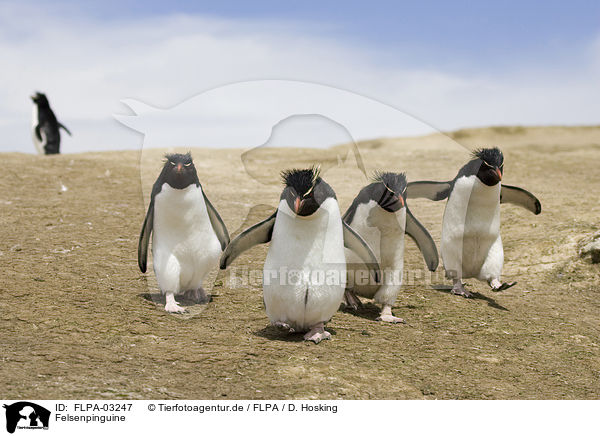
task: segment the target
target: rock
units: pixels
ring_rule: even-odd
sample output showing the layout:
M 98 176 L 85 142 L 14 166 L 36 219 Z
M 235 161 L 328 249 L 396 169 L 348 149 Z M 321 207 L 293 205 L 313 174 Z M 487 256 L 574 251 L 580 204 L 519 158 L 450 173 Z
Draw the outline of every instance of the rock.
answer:
M 590 255 L 592 263 L 600 263 L 600 231 L 581 239 L 578 245 L 579 249 L 579 255 L 582 259 Z

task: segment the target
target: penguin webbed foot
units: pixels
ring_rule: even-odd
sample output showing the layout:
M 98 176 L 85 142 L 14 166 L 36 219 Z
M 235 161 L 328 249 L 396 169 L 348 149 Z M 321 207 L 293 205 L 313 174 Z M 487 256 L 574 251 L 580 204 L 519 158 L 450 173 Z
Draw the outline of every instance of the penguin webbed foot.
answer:
M 392 314 L 382 314 L 375 320 L 379 321 L 391 323 L 395 324 L 400 323 L 406 323 L 406 321 L 402 318 L 397 317 Z
M 492 291 L 495 292 L 499 292 L 507 289 L 517 284 L 517 282 L 516 281 L 512 282 L 506 282 L 500 283 L 499 279 L 494 279 L 489 283 Z
M 171 313 L 185 313 L 186 309 L 180 306 L 177 302 L 172 302 L 174 303 L 169 303 L 165 304 L 165 311 Z
M 166 297 L 165 311 L 171 313 L 185 313 L 186 309 L 182 307 L 177 303 L 173 294 L 167 294 Z
M 459 280 L 454 283 L 452 288 L 451 291 L 452 294 L 462 296 L 466 298 L 470 298 L 474 295 L 472 293 L 465 289 L 463 282 Z
M 313 341 L 316 345 L 323 340 L 331 339 L 331 334 L 324 329 L 324 323 L 319 323 L 311 328 L 311 330 L 304 335 L 304 341 Z
M 391 309 L 391 306 L 387 305 L 384 305 L 381 312 L 379 317 L 375 320 L 379 321 L 391 323 L 407 323 L 404 319 L 394 316 Z
M 294 328 L 293 328 L 288 324 L 284 322 L 280 321 L 272 322 L 272 326 L 285 333 L 289 333 L 290 334 L 295 332 Z
M 355 311 L 363 307 L 363 304 L 353 291 L 349 289 L 345 289 L 343 301 L 345 307 L 349 308 Z

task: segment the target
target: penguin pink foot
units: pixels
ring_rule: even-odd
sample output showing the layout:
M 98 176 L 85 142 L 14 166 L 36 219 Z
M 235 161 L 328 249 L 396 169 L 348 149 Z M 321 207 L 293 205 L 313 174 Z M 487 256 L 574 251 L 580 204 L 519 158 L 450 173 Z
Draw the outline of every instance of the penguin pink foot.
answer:
M 324 329 L 324 323 L 319 323 L 311 328 L 311 330 L 304 335 L 304 340 L 308 341 L 312 341 L 317 344 L 323 340 L 331 338 L 331 334 Z
M 183 313 L 187 311 L 177 303 L 174 297 L 174 294 L 170 293 L 168 293 L 167 295 L 166 293 L 166 298 L 165 311 L 169 312 L 170 313 Z
M 455 280 L 452 288 L 451 291 L 452 294 L 462 296 L 466 298 L 470 298 L 474 295 L 468 291 L 464 288 L 464 285 L 461 280 Z
M 384 305 L 381 312 L 379 317 L 375 320 L 391 323 L 405 323 L 405 320 L 401 318 L 394 316 L 391 309 L 391 306 L 387 305 Z

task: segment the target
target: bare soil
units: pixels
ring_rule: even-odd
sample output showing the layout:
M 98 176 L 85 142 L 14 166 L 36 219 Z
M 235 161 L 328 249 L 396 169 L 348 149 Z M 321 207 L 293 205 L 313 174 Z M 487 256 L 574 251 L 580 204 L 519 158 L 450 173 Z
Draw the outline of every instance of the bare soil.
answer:
M 405 285 L 393 311 L 408 324 L 390 325 L 376 322 L 377 310 L 370 302 L 357 314 L 339 311 L 328 325 L 333 339 L 317 345 L 303 342 L 300 335 L 284 336 L 270 327 L 262 305 L 260 274 L 267 246 L 256 247 L 238 258 L 231 269 L 215 277 L 212 303 L 189 307 L 189 314 L 173 315 L 164 313 L 152 271 L 141 275 L 136 262 L 137 241 L 151 186 L 161 166 L 161 150 L 73 154 L 47 157 L 13 153 L 1 155 L 4 165 L 0 185 L 0 397 L 50 399 L 420 399 L 600 399 L 600 265 L 577 258 L 577 241 L 600 229 L 600 127 L 497 127 L 416 138 L 384 139 L 357 144 L 368 171 L 383 169 L 407 172 L 408 179 L 450 180 L 469 156 L 464 147 L 499 145 L 505 153 L 505 182 L 531 190 L 542 201 L 542 215 L 536 216 L 513 205 L 502 205 L 502 232 L 505 249 L 505 280 L 517 280 L 519 284 L 501 293 L 492 293 L 486 285 L 470 279 L 467 286 L 477 294 L 472 300 L 458 297 L 435 285 L 446 284 L 441 267 L 430 276 L 413 241 L 407 240 Z M 323 176 L 335 189 L 343 212 L 366 181 L 347 145 L 326 150 L 270 149 L 241 158 L 243 150 L 192 150 L 203 187 L 233 234 L 265 217 L 276 207 L 281 189 L 276 177 L 281 169 L 321 162 L 326 170 Z M 439 243 L 444 204 L 412 199 L 408 205 Z

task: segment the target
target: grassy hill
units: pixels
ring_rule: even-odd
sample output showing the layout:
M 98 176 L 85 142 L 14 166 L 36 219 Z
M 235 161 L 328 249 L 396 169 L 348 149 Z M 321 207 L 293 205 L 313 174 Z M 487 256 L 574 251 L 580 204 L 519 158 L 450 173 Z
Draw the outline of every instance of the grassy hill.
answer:
M 502 232 L 505 249 L 504 279 L 518 281 L 518 285 L 501 293 L 492 293 L 486 285 L 470 279 L 468 288 L 478 293 L 470 301 L 431 287 L 444 282 L 442 267 L 429 275 L 414 243 L 408 239 L 405 260 L 405 285 L 394 309 L 408 324 L 391 326 L 374 321 L 378 311 L 369 303 L 357 314 L 338 312 L 327 326 L 333 338 L 318 345 L 301 342 L 301 335 L 287 337 L 270 328 L 263 308 L 260 276 L 267 246 L 255 247 L 237 259 L 232 268 L 212 279 L 214 299 L 209 305 L 189 307 L 189 314 L 175 316 L 163 311 L 152 271 L 142 276 L 137 267 L 137 241 L 151 186 L 162 165 L 162 150 L 72 154 L 48 157 L 11 153 L 0 155 L 5 165 L 0 180 L 0 332 L 0 390 L 5 398 L 259 399 L 276 398 L 403 399 L 597 399 L 600 395 L 600 290 L 600 266 L 577 258 L 576 241 L 600 228 L 600 127 L 497 127 L 464 130 L 426 137 L 378 139 L 356 145 L 368 174 L 375 169 L 406 171 L 409 180 L 449 180 L 469 157 L 468 147 L 497 145 L 505 151 L 505 182 L 531 190 L 541 200 L 543 211 L 538 217 L 512 205 L 502 205 Z M 277 204 L 281 188 L 277 176 L 281 169 L 321 162 L 325 178 L 336 192 L 343 212 L 367 181 L 349 144 L 325 150 L 306 149 L 226 150 L 192 149 L 202 186 L 233 234 L 267 216 Z M 415 200 L 407 202 L 415 216 L 428 228 L 439 245 L 444 203 Z

